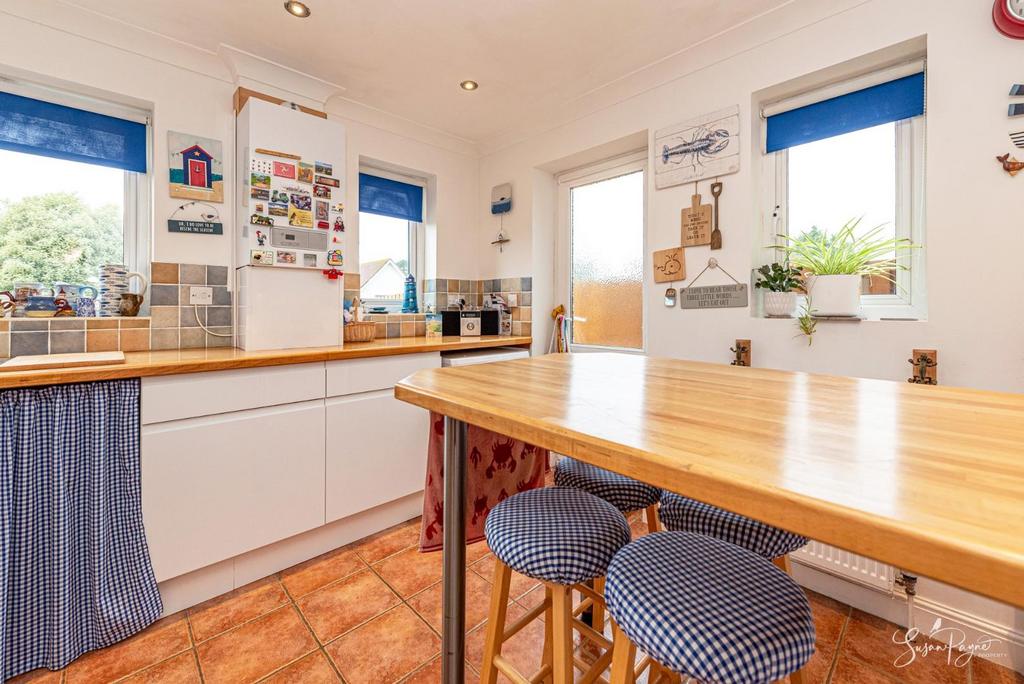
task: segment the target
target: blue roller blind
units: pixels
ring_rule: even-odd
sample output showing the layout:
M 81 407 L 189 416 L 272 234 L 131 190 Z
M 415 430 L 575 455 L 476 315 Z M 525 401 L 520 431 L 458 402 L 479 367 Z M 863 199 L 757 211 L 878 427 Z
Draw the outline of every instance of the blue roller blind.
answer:
M 838 135 L 924 114 L 925 98 L 925 80 L 922 72 L 767 117 L 766 152 L 772 152 Z
M 423 187 L 401 182 L 364 173 L 359 173 L 359 211 L 372 213 L 415 222 L 423 222 Z
M 147 172 L 146 128 L 144 124 L 0 91 L 0 148 L 13 151 L 94 164 L 142 173 Z

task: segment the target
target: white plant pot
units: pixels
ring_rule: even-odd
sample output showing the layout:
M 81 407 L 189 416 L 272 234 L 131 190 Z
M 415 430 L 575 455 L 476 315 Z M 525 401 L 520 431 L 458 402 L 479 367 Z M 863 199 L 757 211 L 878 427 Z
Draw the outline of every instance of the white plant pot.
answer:
M 860 301 L 861 275 L 832 275 L 816 276 L 812 275 L 807 278 L 807 288 L 810 299 L 810 307 L 814 314 L 820 316 L 848 316 L 852 317 L 860 315 Z
M 797 296 L 795 292 L 776 292 L 767 290 L 763 292 L 763 303 L 765 315 L 781 317 L 793 316 L 796 310 L 797 300 Z

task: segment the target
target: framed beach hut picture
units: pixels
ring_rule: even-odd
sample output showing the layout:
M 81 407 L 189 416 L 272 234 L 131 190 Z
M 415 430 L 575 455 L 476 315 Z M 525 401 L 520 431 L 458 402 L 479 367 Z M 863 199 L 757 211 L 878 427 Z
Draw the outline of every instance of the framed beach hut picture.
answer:
M 169 191 L 171 197 L 212 202 L 223 202 L 223 158 L 222 143 L 218 140 L 172 131 L 168 131 L 169 180 Z

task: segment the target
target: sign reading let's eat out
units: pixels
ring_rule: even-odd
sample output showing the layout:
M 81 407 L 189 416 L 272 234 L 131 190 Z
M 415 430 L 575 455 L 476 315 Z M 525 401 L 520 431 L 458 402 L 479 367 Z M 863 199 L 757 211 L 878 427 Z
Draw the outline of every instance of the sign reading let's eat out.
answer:
M 681 308 L 688 309 L 723 308 L 744 307 L 748 306 L 748 286 L 744 284 L 697 287 L 691 287 L 682 291 L 681 296 Z

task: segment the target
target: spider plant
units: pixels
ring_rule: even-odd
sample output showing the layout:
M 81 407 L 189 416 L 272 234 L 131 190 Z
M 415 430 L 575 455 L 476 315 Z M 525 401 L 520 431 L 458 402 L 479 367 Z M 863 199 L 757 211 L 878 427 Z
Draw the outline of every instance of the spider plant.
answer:
M 801 334 L 807 337 L 808 346 L 812 345 L 814 335 L 816 331 L 817 321 L 814 317 L 815 310 L 811 306 L 809 295 L 804 301 L 799 315 L 797 317 L 797 325 Z
M 902 251 L 919 247 L 906 238 L 883 237 L 881 233 L 887 224 L 882 224 L 859 236 L 855 233 L 863 218 L 855 218 L 848 221 L 834 234 L 829 235 L 821 231 L 811 231 L 796 237 L 779 234 L 785 244 L 772 246 L 784 253 L 793 266 L 817 276 L 838 275 L 867 275 L 881 277 L 893 282 L 890 271 L 907 268 L 894 257 Z

